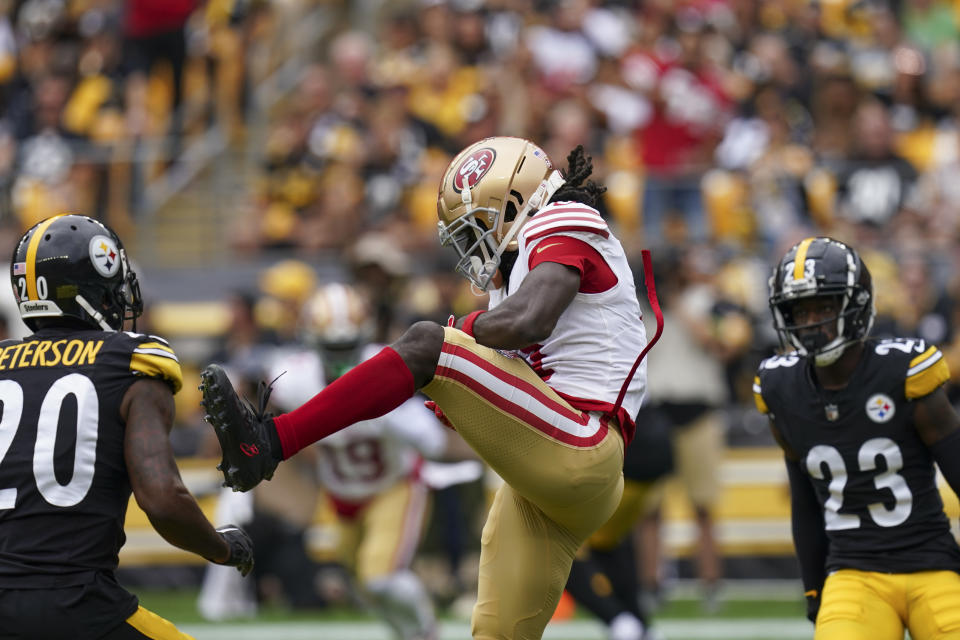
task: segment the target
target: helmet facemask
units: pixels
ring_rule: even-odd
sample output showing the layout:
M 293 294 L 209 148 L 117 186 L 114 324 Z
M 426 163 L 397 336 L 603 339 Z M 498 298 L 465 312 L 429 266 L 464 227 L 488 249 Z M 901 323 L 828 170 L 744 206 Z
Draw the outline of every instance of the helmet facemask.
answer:
M 438 221 L 438 230 L 441 246 L 451 246 L 459 257 L 454 271 L 461 274 L 482 290 L 485 290 L 499 266 L 500 254 L 497 253 L 497 244 L 493 236 L 495 228 L 485 229 L 476 217 L 477 213 L 487 212 L 488 216 L 495 219 L 500 213 L 490 208 L 480 208 L 468 212 L 449 225 Z
M 121 304 L 123 309 L 122 314 L 121 326 L 127 321 L 131 322 L 132 331 L 136 331 L 136 320 L 143 313 L 144 305 L 141 293 L 139 282 L 135 272 L 130 268 L 128 260 L 126 256 L 125 250 L 121 249 L 120 252 L 124 274 L 123 283 L 117 290 L 120 297 Z
M 857 317 L 864 312 L 863 308 L 852 306 L 850 296 L 846 293 L 836 295 L 822 294 L 814 297 L 832 297 L 840 309 L 835 316 L 811 323 L 801 324 L 796 323 L 793 318 L 793 308 L 798 299 L 796 298 L 773 305 L 775 325 L 782 342 L 788 344 L 802 356 L 813 356 L 816 366 L 827 366 L 836 362 L 849 346 L 862 338 L 859 331 L 850 332 L 850 327 L 857 324 L 861 319 Z M 833 330 L 829 332 L 822 330 L 832 326 Z M 809 298 L 815 296 L 806 296 L 799 299 Z M 822 329 L 817 331 L 811 329 Z

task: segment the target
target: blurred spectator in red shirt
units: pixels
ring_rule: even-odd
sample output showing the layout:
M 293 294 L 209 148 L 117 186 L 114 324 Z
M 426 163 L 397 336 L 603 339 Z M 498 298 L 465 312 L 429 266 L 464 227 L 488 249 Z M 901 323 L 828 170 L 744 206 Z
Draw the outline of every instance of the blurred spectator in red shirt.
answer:
M 651 118 L 636 130 L 636 138 L 646 174 L 642 211 L 646 244 L 656 244 L 663 234 L 663 224 L 668 216 L 682 215 L 688 238 L 700 240 L 709 236 L 700 190 L 700 178 L 711 162 L 713 151 L 721 135 L 732 106 L 722 82 L 720 70 L 711 59 L 706 46 L 710 29 L 702 12 L 687 6 L 674 16 L 669 35 L 647 32 L 648 47 L 628 53 L 623 60 L 623 74 L 628 85 L 648 96 L 653 106 Z M 655 24 L 663 18 L 652 13 L 643 16 L 645 21 Z
M 171 118 L 169 130 L 170 140 L 167 151 L 169 159 L 175 158 L 179 153 L 183 115 L 180 108 L 183 101 L 183 74 L 187 56 L 186 37 L 187 21 L 197 6 L 197 0 L 127 0 L 124 24 L 125 48 L 124 56 L 130 76 L 127 95 L 129 108 L 135 113 L 142 112 L 141 118 L 134 117 L 133 122 L 139 121 L 145 127 L 146 93 L 146 79 L 158 61 L 168 61 L 172 74 L 172 89 Z

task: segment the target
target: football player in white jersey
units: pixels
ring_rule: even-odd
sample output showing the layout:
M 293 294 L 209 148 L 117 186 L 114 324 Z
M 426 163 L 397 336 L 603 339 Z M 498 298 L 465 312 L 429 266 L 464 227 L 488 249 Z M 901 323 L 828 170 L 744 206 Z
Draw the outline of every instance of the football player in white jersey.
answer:
M 227 484 L 246 491 L 272 474 L 280 460 L 355 423 L 389 413 L 421 390 L 475 451 L 505 480 L 491 507 L 482 536 L 478 596 L 471 624 L 474 639 L 539 639 L 558 602 L 577 549 L 617 508 L 623 489 L 623 450 L 635 431 L 634 420 L 644 395 L 646 372 L 642 360 L 647 344 L 632 273 L 622 248 L 595 207 L 604 189 L 590 180 L 592 165 L 580 146 L 570 153 L 566 172 L 556 170 L 542 149 L 523 138 L 493 137 L 472 144 L 454 158 L 441 181 L 438 205 L 441 242 L 455 249 L 460 259 L 456 269 L 491 296 L 489 310 L 474 312 L 445 327 L 427 321 L 414 324 L 399 339 L 334 382 L 295 411 L 271 418 L 241 401 L 220 368 L 212 364 L 202 372 L 205 407 L 225 455 L 221 465 Z
M 410 565 L 420 540 L 427 513 L 429 492 L 419 473 L 424 458 L 439 458 L 446 450 L 449 432 L 418 399 L 410 399 L 386 415 L 357 423 L 317 443 L 317 471 L 320 484 L 337 518 L 338 557 L 357 580 L 363 598 L 393 629 L 400 640 L 418 640 L 436 637 L 436 618 L 431 598 Z M 270 380 L 276 378 L 271 402 L 282 410 L 291 410 L 308 400 L 315 392 L 384 348 L 369 341 L 373 331 L 372 317 L 367 300 L 354 288 L 346 284 L 334 283 L 321 286 L 304 304 L 300 326 L 301 342 L 310 348 L 308 352 L 281 351 L 268 367 Z

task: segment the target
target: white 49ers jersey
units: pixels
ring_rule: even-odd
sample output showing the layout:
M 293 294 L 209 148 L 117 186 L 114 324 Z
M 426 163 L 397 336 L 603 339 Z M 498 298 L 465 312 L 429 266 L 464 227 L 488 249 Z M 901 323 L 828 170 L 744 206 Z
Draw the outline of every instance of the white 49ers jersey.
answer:
M 531 253 L 542 243 L 558 235 L 569 236 L 588 244 L 598 252 L 618 280 L 615 285 L 599 293 L 578 293 L 559 319 L 553 333 L 541 344 L 524 350 L 521 354 L 535 370 L 550 373 L 542 376 L 550 386 L 575 407 L 585 410 L 608 410 L 612 407 L 635 361 L 647 342 L 632 272 L 621 244 L 611 233 L 606 223 L 594 208 L 575 202 L 558 202 L 541 209 L 519 232 L 519 254 L 510 276 L 506 292 L 501 289 L 490 293 L 490 309 L 494 308 L 504 297 L 517 291 L 528 274 Z M 631 421 L 640 408 L 646 385 L 646 362 L 640 365 L 629 386 L 622 405 Z
M 350 502 L 363 502 L 415 472 L 422 458 L 435 458 L 443 452 L 447 441 L 447 430 L 423 404 L 423 400 L 418 395 L 386 415 L 376 419 L 357 423 L 316 443 L 319 450 L 318 475 L 324 490 L 339 500 Z M 283 351 L 272 360 L 269 368 L 271 380 L 284 371 L 296 372 L 296 375 L 283 375 L 274 382 L 273 401 L 284 410 L 289 411 L 304 403 L 325 386 L 322 363 L 315 351 Z M 362 361 L 381 351 L 382 345 L 368 345 L 361 354 Z
M 320 482 L 326 491 L 339 500 L 350 502 L 362 502 L 374 496 L 414 473 L 420 465 L 422 457 L 435 458 L 441 454 L 446 444 L 446 428 L 437 421 L 433 413 L 424 407 L 422 398 L 415 396 L 393 411 L 377 419 L 359 422 L 318 442 L 319 456 L 318 471 Z

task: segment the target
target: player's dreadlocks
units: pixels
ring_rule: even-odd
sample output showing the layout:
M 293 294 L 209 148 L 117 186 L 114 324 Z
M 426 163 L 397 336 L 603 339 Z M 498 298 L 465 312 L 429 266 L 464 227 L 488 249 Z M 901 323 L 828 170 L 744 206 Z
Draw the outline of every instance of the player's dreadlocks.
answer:
M 568 169 L 563 172 L 566 182 L 553 195 L 550 202 L 563 201 L 573 201 L 595 207 L 599 202 L 600 196 L 606 191 L 606 187 L 587 179 L 593 171 L 592 158 L 586 155 L 582 145 L 578 145 L 567 155 Z

